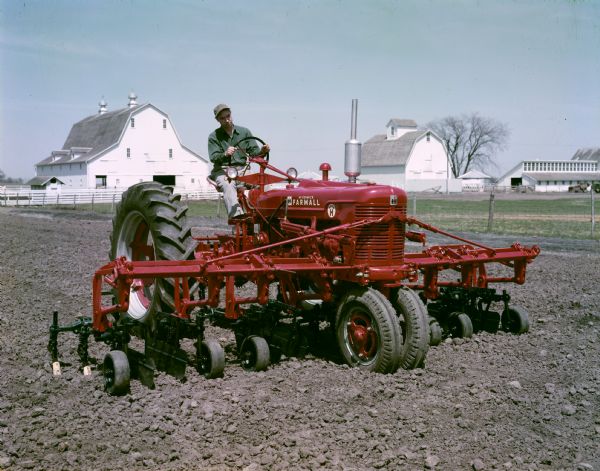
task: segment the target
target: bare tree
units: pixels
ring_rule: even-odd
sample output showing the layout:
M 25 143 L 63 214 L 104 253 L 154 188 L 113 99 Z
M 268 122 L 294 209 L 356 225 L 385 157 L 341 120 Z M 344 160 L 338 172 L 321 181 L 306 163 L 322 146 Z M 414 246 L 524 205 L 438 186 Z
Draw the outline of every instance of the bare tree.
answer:
M 510 134 L 507 125 L 490 118 L 482 117 L 475 113 L 458 117 L 451 116 L 431 122 L 427 125 L 433 132 L 443 140 L 447 150 L 453 175 L 457 177 L 474 168 L 478 168 L 482 170 L 487 166 L 496 164 L 493 159 L 496 152 L 505 148 Z

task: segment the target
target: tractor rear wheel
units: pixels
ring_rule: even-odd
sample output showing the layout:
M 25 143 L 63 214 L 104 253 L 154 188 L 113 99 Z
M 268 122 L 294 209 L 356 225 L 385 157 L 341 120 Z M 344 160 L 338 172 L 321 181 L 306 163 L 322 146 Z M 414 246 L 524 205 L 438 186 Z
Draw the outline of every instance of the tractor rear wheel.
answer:
M 222 377 L 225 365 L 225 353 L 223 347 L 215 339 L 208 339 L 201 342 L 197 358 L 196 364 L 198 372 L 204 375 L 208 379 L 212 379 Z
M 510 332 L 516 334 L 520 334 L 528 332 L 529 328 L 529 318 L 528 313 L 522 306 L 512 306 L 503 312 L 501 321 L 503 331 Z
M 105 389 L 109 395 L 124 395 L 129 391 L 130 379 L 130 368 L 128 359 L 125 353 L 120 350 L 113 350 L 105 355 L 103 366 L 103 371 L 105 382 Z
M 155 260 L 193 260 L 196 243 L 192 238 L 191 229 L 186 220 L 187 206 L 180 201 L 180 195 L 173 194 L 172 188 L 155 182 L 143 182 L 132 186 L 124 192 L 113 219 L 113 229 L 111 237 L 110 261 L 123 256 L 132 261 Z M 165 278 L 156 280 L 134 280 L 131 287 L 128 316 L 146 324 L 151 328 L 154 315 L 156 311 L 174 312 L 174 288 L 173 279 Z
M 419 367 L 423 365 L 429 347 L 430 339 L 430 329 L 428 323 L 429 318 L 427 309 L 420 298 L 413 290 L 406 288 L 400 288 L 392 297 L 392 304 L 396 310 L 402 332 L 403 342 L 400 359 L 400 366 L 405 369 L 411 369 Z
M 394 309 L 391 304 L 382 293 L 371 288 L 362 288 L 352 290 L 344 296 L 339 305 L 336 315 L 336 333 L 339 346 L 344 359 L 349 365 L 370 371 L 382 373 L 394 373 L 399 367 L 402 344 L 402 333 Z

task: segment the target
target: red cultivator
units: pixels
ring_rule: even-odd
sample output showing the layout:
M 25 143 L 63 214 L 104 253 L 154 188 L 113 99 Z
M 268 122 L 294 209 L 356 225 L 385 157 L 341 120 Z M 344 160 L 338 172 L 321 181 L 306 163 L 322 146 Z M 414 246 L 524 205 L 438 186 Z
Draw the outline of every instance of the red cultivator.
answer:
M 524 283 L 527 264 L 539 254 L 538 247 L 489 248 L 444 232 L 406 215 L 406 192 L 396 187 L 328 181 L 329 165 L 322 165 L 323 180 L 297 180 L 294 171 L 282 172 L 258 156 L 249 160 L 258 167 L 257 173 L 231 177 L 240 183 L 239 197 L 247 217 L 230 221 L 232 233 L 194 239 L 186 218 L 187 208 L 169 188 L 156 183 L 139 183 L 126 191 L 114 217 L 110 261 L 96 272 L 93 282 L 93 317 L 64 328 L 53 323 L 50 348 L 56 361 L 58 331 L 77 331 L 85 345 L 89 334 L 112 346 L 103 363 L 107 389 L 112 394 L 127 392 L 131 376 L 151 386 L 156 368 L 182 378 L 190 361 L 208 378 L 222 376 L 226 357 L 219 343 L 204 336 L 206 322 L 234 329 L 241 366 L 260 371 L 283 355 L 300 355 L 318 335 L 322 325 L 330 325 L 343 359 L 352 366 L 383 373 L 422 366 L 430 344 L 437 344 L 445 335 L 470 336 L 474 330 L 504 330 L 521 333 L 528 329 L 527 313 L 521 308 L 509 306 L 510 296 L 488 287 L 490 283 Z M 409 225 L 456 239 L 460 244 L 430 247 L 420 252 L 405 253 L 405 239 L 425 243 L 425 234 L 406 230 Z M 144 340 L 144 352 L 137 352 L 128 346 L 132 334 Z M 184 338 L 196 339 L 196 353 L 185 352 L 180 343 Z M 501 274 L 487 275 L 489 265 Z M 490 309 L 494 303 L 500 303 L 499 313 Z M 87 348 L 79 350 L 87 359 Z

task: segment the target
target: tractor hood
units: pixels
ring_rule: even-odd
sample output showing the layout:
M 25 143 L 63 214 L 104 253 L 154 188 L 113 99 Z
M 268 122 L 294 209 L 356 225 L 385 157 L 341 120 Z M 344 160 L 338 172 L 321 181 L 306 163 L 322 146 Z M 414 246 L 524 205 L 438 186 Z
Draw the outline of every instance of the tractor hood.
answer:
M 372 184 L 358 184 L 342 182 L 302 180 L 296 185 L 288 185 L 284 188 L 267 191 L 261 194 L 250 194 L 250 200 L 257 210 L 267 217 L 277 213 L 278 218 L 286 215 L 290 219 L 308 219 L 314 217 L 320 220 L 338 221 L 342 223 L 351 222 L 361 217 L 370 207 L 396 209 L 405 212 L 407 198 L 404 190 L 391 186 Z

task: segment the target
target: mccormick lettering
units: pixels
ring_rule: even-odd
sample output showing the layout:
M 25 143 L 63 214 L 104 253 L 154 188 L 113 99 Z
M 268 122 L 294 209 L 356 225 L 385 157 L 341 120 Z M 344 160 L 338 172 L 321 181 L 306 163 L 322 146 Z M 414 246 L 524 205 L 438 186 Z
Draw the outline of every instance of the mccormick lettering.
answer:
M 320 203 L 318 199 L 311 195 L 302 195 L 297 197 L 289 196 L 287 198 L 287 206 L 306 206 L 319 207 Z

